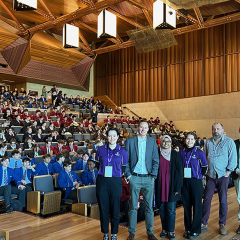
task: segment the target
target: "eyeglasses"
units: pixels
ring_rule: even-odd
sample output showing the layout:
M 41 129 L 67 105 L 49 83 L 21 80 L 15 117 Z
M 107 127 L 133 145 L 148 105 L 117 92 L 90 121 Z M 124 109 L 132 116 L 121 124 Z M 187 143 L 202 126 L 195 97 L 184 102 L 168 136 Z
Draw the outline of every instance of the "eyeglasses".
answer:
M 171 143 L 171 141 L 161 141 L 164 143 Z

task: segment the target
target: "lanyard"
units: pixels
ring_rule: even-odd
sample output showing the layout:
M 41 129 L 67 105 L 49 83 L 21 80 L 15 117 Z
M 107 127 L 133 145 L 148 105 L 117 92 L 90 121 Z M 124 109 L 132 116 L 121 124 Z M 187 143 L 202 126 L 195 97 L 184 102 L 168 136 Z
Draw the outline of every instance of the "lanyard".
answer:
M 112 160 L 114 153 L 110 154 L 110 151 L 108 146 L 108 166 L 109 164 Z
M 187 161 L 187 152 L 185 149 L 185 159 L 187 167 L 188 169 L 188 166 L 192 157 L 195 147 L 194 148 L 191 152 L 190 156 Z

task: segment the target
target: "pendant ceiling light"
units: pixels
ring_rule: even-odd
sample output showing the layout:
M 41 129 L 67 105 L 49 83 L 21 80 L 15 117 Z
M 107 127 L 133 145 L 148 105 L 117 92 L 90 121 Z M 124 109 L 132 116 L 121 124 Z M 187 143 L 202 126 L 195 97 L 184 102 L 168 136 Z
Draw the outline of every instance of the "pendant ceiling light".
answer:
M 78 48 L 79 46 L 79 28 L 70 24 L 65 24 L 63 27 L 63 47 L 66 48 Z
M 13 0 L 13 9 L 17 11 L 22 11 L 33 10 L 37 10 L 37 0 Z
M 171 29 L 176 28 L 176 11 L 172 8 L 167 5 L 160 0 L 158 0 L 153 3 L 153 28 L 156 29 Z
M 98 16 L 98 22 L 97 37 L 99 38 L 103 38 L 116 37 L 116 15 L 106 10 L 102 10 Z

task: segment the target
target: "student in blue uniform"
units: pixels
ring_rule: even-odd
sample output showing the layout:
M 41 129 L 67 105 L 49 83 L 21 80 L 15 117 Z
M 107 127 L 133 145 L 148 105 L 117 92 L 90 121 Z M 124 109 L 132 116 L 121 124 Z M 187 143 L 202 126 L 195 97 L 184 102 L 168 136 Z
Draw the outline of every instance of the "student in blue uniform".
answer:
M 83 170 L 87 170 L 88 168 L 88 163 L 87 165 L 89 158 L 89 153 L 85 152 L 84 151 L 82 158 L 82 160 L 77 160 L 73 168 L 73 171 Z
M 82 173 L 81 178 L 83 184 L 86 185 L 96 185 L 96 179 L 98 174 L 97 170 L 94 169 L 95 165 L 95 161 L 93 160 L 89 160 L 88 163 L 88 170 L 84 170 Z
M 37 175 L 54 175 L 54 173 L 53 169 L 52 164 L 50 164 L 51 159 L 51 155 L 50 154 L 46 154 L 44 155 L 43 156 L 43 162 L 42 162 L 38 164 L 37 165 L 35 169 L 36 169 Z
M 64 160 L 65 162 L 65 158 L 63 154 L 59 152 L 59 153 L 56 154 L 56 159 L 57 161 L 52 164 L 54 173 L 59 173 L 64 170 L 63 165 Z
M 21 153 L 17 150 L 13 150 L 11 153 L 11 155 L 10 162 L 8 167 L 11 168 L 15 168 L 24 166 L 22 164 L 22 160 L 20 154 Z
M 23 167 L 17 168 L 14 169 L 14 178 L 17 185 L 17 186 L 22 185 L 26 186 L 25 187 L 25 199 L 27 203 L 27 193 L 33 190 L 33 179 L 36 174 L 36 170 L 30 165 L 31 161 L 28 157 L 22 159 Z
M 102 240 L 109 240 L 109 213 L 111 220 L 111 240 L 116 240 L 117 238 L 116 234 L 118 233 L 119 220 L 120 204 L 120 200 L 122 193 L 122 174 L 123 172 L 122 167 L 127 165 L 128 159 L 127 155 L 127 151 L 118 144 L 117 141 L 119 137 L 119 130 L 116 128 L 110 128 L 107 132 L 108 144 L 98 148 L 96 156 L 96 160 L 99 165 L 99 171 L 96 182 L 96 189 L 97 197 L 100 213 L 101 231 L 104 235 Z
M 182 198 L 184 210 L 184 218 L 185 232 L 183 237 L 190 239 L 196 239 L 201 232 L 202 214 L 202 202 L 203 190 L 202 179 L 206 172 L 208 164 L 204 152 L 199 149 L 195 147 L 196 137 L 195 133 L 189 132 L 186 136 L 185 141 L 186 147 L 180 150 L 180 155 L 182 159 L 182 162 L 184 170 L 184 175 L 182 191 Z M 193 209 L 193 215 L 191 214 Z
M 81 180 L 76 174 L 74 171 L 71 171 L 72 166 L 70 161 L 66 161 L 63 163 L 64 169 L 64 171 L 60 172 L 58 178 L 59 187 L 62 188 L 66 188 L 65 195 L 64 199 L 72 199 L 76 204 L 77 202 L 77 191 L 78 187 L 82 184 L 81 181 Z

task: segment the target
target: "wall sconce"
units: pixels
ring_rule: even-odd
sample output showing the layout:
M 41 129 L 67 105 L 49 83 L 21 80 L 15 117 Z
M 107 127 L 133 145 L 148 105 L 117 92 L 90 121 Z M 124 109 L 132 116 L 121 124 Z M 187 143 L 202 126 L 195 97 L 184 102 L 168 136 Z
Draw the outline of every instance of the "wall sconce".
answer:
M 33 10 L 37 10 L 37 0 L 13 0 L 13 9 L 17 11 L 22 11 Z
M 98 22 L 97 37 L 99 38 L 103 38 L 116 37 L 116 15 L 106 10 L 102 10 L 98 16 Z
M 70 24 L 65 24 L 63 27 L 63 47 L 66 48 L 78 48 L 79 46 L 79 28 Z
M 176 11 L 161 1 L 159 0 L 158 0 L 153 3 L 153 28 L 156 29 L 171 29 L 176 28 Z

